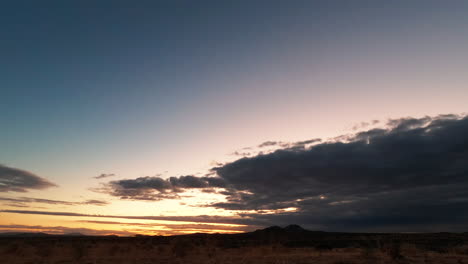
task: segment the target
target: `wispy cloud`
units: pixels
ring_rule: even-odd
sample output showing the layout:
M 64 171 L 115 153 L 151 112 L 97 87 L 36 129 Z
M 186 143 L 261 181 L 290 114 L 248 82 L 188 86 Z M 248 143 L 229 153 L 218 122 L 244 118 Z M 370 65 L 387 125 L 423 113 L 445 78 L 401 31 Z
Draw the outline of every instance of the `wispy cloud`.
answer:
M 15 198 L 4 197 L 0 197 L 0 201 L 8 202 L 11 204 L 15 204 L 15 206 L 19 207 L 26 206 L 23 204 L 32 203 L 40 203 L 44 204 L 61 205 L 65 205 L 69 206 L 76 205 L 81 205 L 85 204 L 92 205 L 104 206 L 109 204 L 108 202 L 101 200 L 87 200 L 79 202 L 74 202 L 58 200 L 54 200 L 38 198 L 23 197 Z
M 21 214 L 40 215 L 59 216 L 82 217 L 109 218 L 133 219 L 146 220 L 176 221 L 203 223 L 235 224 L 242 225 L 258 225 L 263 226 L 268 223 L 247 217 L 231 216 L 233 217 L 227 216 L 203 215 L 193 216 L 136 216 L 114 215 L 97 215 L 68 212 L 42 211 L 28 210 L 0 210 L 0 213 L 12 213 Z
M 322 139 L 316 138 L 300 141 L 291 142 L 279 141 L 266 141 L 254 147 L 243 148 L 242 150 L 237 150 L 231 153 L 231 155 L 236 156 L 246 157 L 250 157 L 267 154 L 279 149 L 294 149 L 298 150 L 309 147 L 322 141 Z M 243 151 L 247 149 L 250 151 Z
M 105 221 L 80 220 L 76 222 L 81 222 L 88 223 L 109 225 L 130 226 L 138 226 L 152 228 L 164 228 L 168 230 L 188 230 L 186 229 L 194 230 L 198 230 L 207 231 L 212 230 L 235 231 L 249 231 L 253 230 L 256 226 L 250 225 L 251 226 L 243 225 L 207 224 L 163 224 L 147 223 L 127 222 Z
M 57 185 L 53 183 L 30 172 L 23 170 L 15 168 L 8 167 L 0 164 L 0 192 L 10 192 L 8 191 L 17 192 L 26 192 L 31 189 L 45 189 L 51 187 L 57 187 Z
M 132 236 L 137 233 L 127 231 L 119 230 L 101 230 L 85 228 L 76 228 L 61 226 L 52 226 L 30 225 L 0 225 L 0 231 L 9 232 L 43 232 L 49 234 L 70 234 L 75 233 L 73 234 L 79 233 L 85 235 L 97 235 L 95 236 L 108 235 Z
M 108 173 L 108 174 L 103 173 L 97 176 L 92 177 L 95 179 L 100 179 L 112 177 L 116 176 L 116 175 L 112 173 Z
M 262 143 L 257 146 L 259 148 L 274 146 L 281 144 L 281 142 L 271 141 L 266 141 Z

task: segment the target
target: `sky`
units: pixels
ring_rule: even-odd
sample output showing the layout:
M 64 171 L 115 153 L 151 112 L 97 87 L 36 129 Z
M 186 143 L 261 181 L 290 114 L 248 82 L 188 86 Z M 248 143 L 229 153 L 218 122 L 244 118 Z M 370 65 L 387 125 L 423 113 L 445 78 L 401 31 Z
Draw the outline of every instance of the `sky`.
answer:
M 468 3 L 464 1 L 260 1 L 203 1 L 66 1 L 18 1 L 3 4 L 0 14 L 0 232 L 35 232 L 133 235 L 137 234 L 166 235 L 199 232 L 242 232 L 273 225 L 299 224 L 309 229 L 329 231 L 392 232 L 467 231 L 468 209 L 468 170 L 468 121 L 466 117 L 468 97 Z

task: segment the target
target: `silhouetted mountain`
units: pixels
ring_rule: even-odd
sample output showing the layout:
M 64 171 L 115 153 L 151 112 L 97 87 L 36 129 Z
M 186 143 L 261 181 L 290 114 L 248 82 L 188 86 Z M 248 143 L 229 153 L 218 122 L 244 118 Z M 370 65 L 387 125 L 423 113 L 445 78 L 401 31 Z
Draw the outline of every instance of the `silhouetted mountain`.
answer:
M 272 227 L 268 227 L 263 229 L 259 229 L 253 232 L 259 233 L 261 232 L 266 233 L 283 232 L 284 230 L 284 229 L 278 226 L 270 226 Z
M 311 239 L 316 239 L 317 237 L 321 237 L 324 232 L 319 232 L 307 230 L 298 225 L 289 225 L 283 228 L 278 226 L 274 226 L 268 227 L 264 229 L 260 229 L 249 233 L 245 233 L 244 236 L 248 239 L 252 239 L 261 243 L 268 243 L 281 242 L 288 243 L 291 241 L 303 241 Z
M 284 228 L 285 231 L 288 232 L 300 232 L 309 231 L 305 229 L 298 225 L 294 224 L 290 225 L 289 225 Z
M 317 231 L 313 231 L 307 230 L 298 225 L 294 224 L 292 224 L 283 228 L 278 226 L 274 226 L 268 227 L 264 229 L 259 229 L 253 232 L 254 233 L 275 233 L 279 234 L 292 233 L 304 233 L 315 232 Z

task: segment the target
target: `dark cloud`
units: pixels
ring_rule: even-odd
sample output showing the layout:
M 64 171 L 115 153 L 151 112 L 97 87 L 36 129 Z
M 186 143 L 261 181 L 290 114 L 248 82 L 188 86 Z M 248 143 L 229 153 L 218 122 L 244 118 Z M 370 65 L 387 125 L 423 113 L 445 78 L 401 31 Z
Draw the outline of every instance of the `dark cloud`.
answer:
M 205 191 L 215 188 L 222 188 L 226 186 L 224 180 L 218 177 L 211 177 L 181 176 L 179 177 L 171 177 L 167 179 L 164 179 L 160 177 L 142 177 L 134 179 L 127 179 L 114 181 L 104 184 L 101 188 L 95 189 L 96 191 L 103 192 L 122 199 L 143 200 L 150 200 L 173 199 L 180 198 L 179 194 L 188 189 L 198 189 Z
M 11 191 L 16 192 L 26 192 L 31 189 L 43 189 L 51 187 L 56 187 L 57 185 L 53 183 L 30 172 L 23 170 L 15 168 L 8 167 L 0 164 L 0 192 L 7 192 Z
M 278 150 L 272 153 L 238 160 L 213 169 L 226 183 L 227 202 L 213 204 L 213 206 L 230 210 L 276 210 L 291 207 L 297 208 L 297 212 L 270 214 L 243 214 L 257 219 L 278 224 L 299 223 L 308 226 L 331 230 L 379 230 L 384 231 L 390 228 L 413 231 L 434 228 L 457 230 L 468 230 L 468 185 L 468 118 L 454 115 L 445 115 L 436 117 L 408 118 L 389 120 L 386 128 L 374 129 L 346 136 L 347 142 L 324 142 L 307 149 L 301 148 L 287 148 Z
M 223 179 L 216 177 L 205 177 L 185 176 L 181 176 L 179 177 L 170 177 L 169 180 L 173 188 L 179 189 L 192 188 L 220 188 L 225 187 L 225 183 Z
M 4 197 L 0 197 L 0 201 L 9 202 L 9 205 L 15 204 L 15 207 L 27 207 L 23 204 L 30 203 L 40 203 L 44 204 L 61 205 L 65 205 L 69 206 L 76 205 L 81 205 L 85 204 L 103 206 L 109 204 L 108 202 L 100 200 L 88 200 L 81 202 L 72 202 L 68 201 L 54 200 L 38 198 L 22 197 L 14 198 Z
M 103 174 L 101 174 L 92 178 L 97 179 L 101 179 L 106 178 L 113 177 L 116 175 L 111 173 L 109 174 L 101 173 Z

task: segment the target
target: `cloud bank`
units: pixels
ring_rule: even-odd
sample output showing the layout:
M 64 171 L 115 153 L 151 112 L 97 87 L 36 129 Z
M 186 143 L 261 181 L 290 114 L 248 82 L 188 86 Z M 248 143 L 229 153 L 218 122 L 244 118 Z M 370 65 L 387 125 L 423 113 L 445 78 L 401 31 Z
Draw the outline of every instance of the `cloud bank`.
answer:
M 295 222 L 309 228 L 334 231 L 393 231 L 468 231 L 468 117 L 455 115 L 441 115 L 434 117 L 390 119 L 381 127 L 338 137 L 331 141 L 322 141 L 314 139 L 288 144 L 269 141 L 259 146 L 279 146 L 283 147 L 272 152 L 244 158 L 212 168 L 215 177 L 204 177 L 186 176 L 164 179 L 157 177 L 147 177 L 109 182 L 106 186 L 109 194 L 126 199 L 156 200 L 177 198 L 179 194 L 188 189 L 222 189 L 217 192 L 225 195 L 226 201 L 205 205 L 236 212 L 240 215 L 264 224 L 284 225 Z
M 213 204 L 212 206 L 229 210 L 297 208 L 295 212 L 272 215 L 255 215 L 259 219 L 264 219 L 276 223 L 292 222 L 323 229 L 340 230 L 430 230 L 435 229 L 468 230 L 466 222 L 468 218 L 468 118 L 454 115 L 444 115 L 439 117 L 408 118 L 389 120 L 386 128 L 374 129 L 347 136 L 345 142 L 327 142 L 313 146 L 309 149 L 299 149 L 291 148 L 278 150 L 270 154 L 241 159 L 213 169 L 219 176 L 227 182 L 227 202 Z

